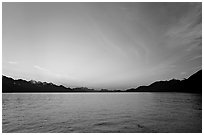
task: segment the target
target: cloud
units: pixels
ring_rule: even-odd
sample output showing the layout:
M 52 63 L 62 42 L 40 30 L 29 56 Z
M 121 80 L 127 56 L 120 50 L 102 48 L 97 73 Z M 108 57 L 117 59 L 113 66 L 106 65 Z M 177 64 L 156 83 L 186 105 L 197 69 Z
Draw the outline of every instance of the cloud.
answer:
M 200 3 L 196 4 L 194 4 L 190 10 L 179 19 L 177 23 L 169 29 L 168 30 L 166 33 L 166 37 L 167 37 L 169 41 L 168 46 L 169 47 L 186 46 L 188 51 L 190 51 L 195 48 L 200 46 L 202 41 L 202 19 L 201 21 L 202 15 L 202 8 Z
M 34 68 L 38 70 L 39 70 L 45 74 L 50 75 L 48 76 L 60 77 L 60 75 L 49 70 L 45 68 L 41 67 L 37 65 L 34 65 Z
M 14 65 L 18 64 L 18 62 L 14 61 L 10 61 L 7 63 Z
M 41 66 L 35 65 L 34 64 L 34 68 L 35 68 L 41 71 L 49 73 L 50 71 L 48 69 L 40 67 Z
M 72 81 L 80 81 L 75 78 L 70 76 L 66 76 L 52 71 L 46 68 L 42 67 L 38 65 L 34 65 L 33 67 L 38 70 L 40 71 L 40 73 L 47 77 L 49 77 L 61 80 L 61 79 L 70 81 L 74 82 Z
M 188 60 L 191 61 L 202 58 L 202 55 L 199 55 L 195 56 L 192 58 Z
M 70 78 L 63 76 L 65 75 L 62 75 L 58 73 L 52 71 L 46 68 L 42 67 L 38 65 L 34 65 L 34 68 L 40 71 L 44 74 L 51 77 L 55 77 L 59 79 L 60 78 L 68 79 L 72 79 L 73 81 L 73 78 L 69 77 Z
M 185 75 L 187 73 L 185 72 L 181 72 L 181 75 Z

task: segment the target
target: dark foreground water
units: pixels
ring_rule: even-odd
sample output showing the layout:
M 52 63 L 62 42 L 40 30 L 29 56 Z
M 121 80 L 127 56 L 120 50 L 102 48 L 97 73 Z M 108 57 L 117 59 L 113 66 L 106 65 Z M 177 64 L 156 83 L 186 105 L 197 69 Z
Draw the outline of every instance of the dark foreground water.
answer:
M 96 133 L 105 132 L 127 132 L 125 133 L 134 132 L 146 132 L 150 133 L 155 132 L 202 132 L 202 99 L 201 95 L 184 93 L 69 93 L 65 94 L 3 94 L 2 97 L 3 105 L 2 128 L 3 132 L 70 132 L 98 132 Z

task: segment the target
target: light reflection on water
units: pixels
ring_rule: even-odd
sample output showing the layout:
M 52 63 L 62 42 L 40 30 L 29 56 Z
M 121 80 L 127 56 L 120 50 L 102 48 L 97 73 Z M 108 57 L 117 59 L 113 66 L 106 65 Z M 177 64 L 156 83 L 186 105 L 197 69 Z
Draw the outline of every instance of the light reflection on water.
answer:
M 2 128 L 3 132 L 79 132 L 136 132 L 201 132 L 202 124 L 202 95 L 185 93 L 66 93 L 38 94 L 34 94 L 2 94 L 2 109 L 3 107 Z

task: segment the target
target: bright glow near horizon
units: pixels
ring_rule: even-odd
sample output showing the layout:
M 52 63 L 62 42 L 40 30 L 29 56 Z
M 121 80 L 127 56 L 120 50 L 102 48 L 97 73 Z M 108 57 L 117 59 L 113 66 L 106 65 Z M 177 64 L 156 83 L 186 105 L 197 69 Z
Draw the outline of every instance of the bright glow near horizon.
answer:
M 3 75 L 9 76 L 15 78 L 31 79 L 56 83 L 71 87 L 82 86 L 93 88 L 123 89 L 133 87 L 140 85 L 146 85 L 158 80 L 166 80 L 174 78 L 182 79 L 189 76 L 202 68 L 202 11 L 201 9 L 202 3 L 3 3 Z

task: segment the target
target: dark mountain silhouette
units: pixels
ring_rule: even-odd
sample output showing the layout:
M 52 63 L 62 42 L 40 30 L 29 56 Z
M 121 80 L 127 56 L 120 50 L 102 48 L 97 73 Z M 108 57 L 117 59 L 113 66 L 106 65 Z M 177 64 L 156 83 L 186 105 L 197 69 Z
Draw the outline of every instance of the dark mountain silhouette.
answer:
M 57 89 L 60 92 L 67 92 L 72 90 L 70 88 L 66 88 L 63 86 L 62 85 L 58 86 L 51 83 L 42 82 L 38 82 L 33 80 L 29 81 L 21 80 L 23 79 L 15 80 L 11 78 L 9 78 L 5 76 L 3 76 L 2 81 L 2 90 L 3 94 L 4 92 L 8 93 L 17 92 L 56 92 Z
M 43 82 L 31 80 L 32 81 L 26 81 L 21 79 L 15 80 L 11 78 L 4 76 L 2 76 L 2 91 L 3 93 L 24 92 L 185 92 L 198 93 L 202 93 L 202 70 L 198 71 L 198 72 L 191 76 L 187 79 L 181 80 L 177 80 L 173 79 L 169 81 L 161 81 L 155 82 L 148 86 L 141 86 L 137 88 L 132 88 L 125 91 L 117 90 L 112 90 L 102 89 L 98 91 L 93 89 L 91 89 L 84 87 L 72 88 L 67 88 L 61 85 L 58 86 L 52 83 Z
M 137 88 L 132 88 L 125 91 L 130 92 L 185 92 L 198 93 L 202 93 L 202 70 L 199 71 L 191 76 L 187 79 L 181 80 L 177 80 L 173 79 L 169 81 L 161 81 L 155 82 L 148 86 L 141 86 Z
M 33 80 L 29 81 L 21 80 L 23 79 L 16 80 L 9 78 L 5 76 L 3 76 L 2 81 L 2 92 L 4 93 L 21 92 L 93 92 L 94 90 L 82 87 L 81 88 L 77 88 L 71 89 L 72 88 L 67 88 L 61 85 L 58 86 L 52 83 L 40 82 L 39 80 L 38 82 Z

